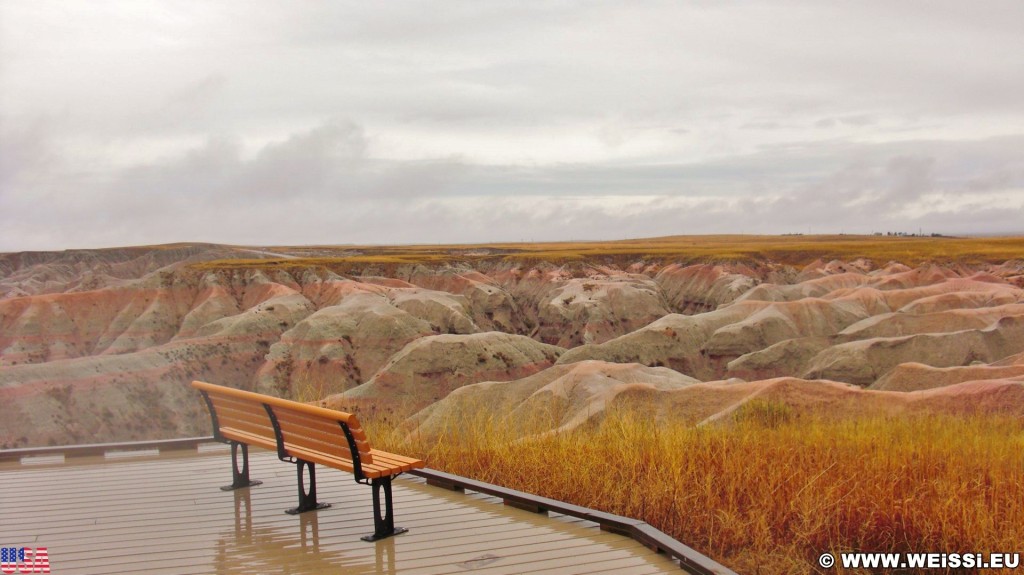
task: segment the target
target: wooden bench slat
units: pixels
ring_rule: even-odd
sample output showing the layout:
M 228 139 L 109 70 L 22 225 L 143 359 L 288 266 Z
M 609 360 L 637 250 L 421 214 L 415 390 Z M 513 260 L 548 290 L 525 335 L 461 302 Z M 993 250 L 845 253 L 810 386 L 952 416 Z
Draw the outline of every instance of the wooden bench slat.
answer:
M 384 452 L 375 451 L 374 465 L 379 466 L 385 466 L 387 469 L 398 470 L 393 473 L 406 472 L 418 467 L 422 467 L 422 461 L 415 459 L 407 458 Z
M 272 451 L 277 449 L 276 441 L 270 441 L 265 435 L 255 435 L 251 433 L 232 428 L 225 428 L 221 427 L 221 435 L 232 440 L 252 445 L 256 445 Z
M 273 429 L 269 426 L 262 426 L 243 421 L 234 421 L 220 425 L 221 430 L 228 429 L 233 429 L 256 436 L 264 438 L 268 441 L 272 442 L 276 445 L 276 438 Z
M 218 392 L 208 392 L 211 399 L 220 405 L 230 406 L 238 410 L 243 411 L 261 412 L 266 413 L 262 403 L 251 400 L 246 400 L 231 396 Z
M 345 437 L 339 428 L 338 433 L 328 433 L 312 429 L 299 427 L 289 423 L 282 423 L 282 434 L 286 442 L 297 443 L 303 443 L 305 439 L 312 443 L 315 448 L 322 450 L 336 450 L 338 454 L 343 454 L 348 458 L 350 450 Z M 362 453 L 371 453 L 368 445 L 364 443 L 356 448 Z
M 266 427 L 272 429 L 272 424 L 265 410 L 261 412 L 247 411 L 240 411 L 233 407 L 220 404 L 214 399 L 213 401 L 218 413 L 218 419 L 221 425 L 234 421 L 240 421 Z
M 380 452 L 375 450 L 376 455 L 385 457 L 375 458 L 372 467 L 380 470 L 387 475 L 400 473 L 412 469 L 411 464 L 419 460 L 402 461 L 392 460 L 386 457 L 387 452 Z
M 375 464 L 367 468 L 371 470 L 363 472 L 369 477 L 379 477 L 392 476 L 413 469 L 409 466 L 379 466 Z
M 301 436 L 290 434 L 286 431 L 282 431 L 284 439 L 286 445 L 298 445 L 339 458 L 351 460 L 351 453 L 347 446 L 336 442 L 322 441 L 305 436 Z M 340 440 L 344 443 L 344 437 Z
M 309 416 L 294 412 L 290 412 L 282 408 L 275 408 L 274 413 L 283 429 L 287 427 L 294 433 L 305 436 L 326 437 L 336 438 L 347 447 L 347 439 L 338 422 L 321 420 L 313 420 Z M 358 433 L 350 429 L 356 442 L 358 451 L 365 454 L 370 453 L 370 445 L 361 429 Z
M 359 424 L 354 426 L 350 424 L 349 427 L 354 439 L 359 443 L 364 443 L 369 445 L 369 441 L 368 437 L 365 432 Z
M 289 455 L 303 460 L 321 464 L 340 469 L 353 473 L 355 468 L 353 463 L 350 459 L 335 457 L 329 454 L 302 446 L 288 444 L 286 441 L 285 446 L 286 451 Z M 365 467 L 362 472 L 369 477 L 366 473 Z
M 291 445 L 286 442 L 286 449 L 289 455 L 308 461 L 346 470 L 352 472 L 354 466 L 351 459 L 334 457 L 329 454 L 301 445 Z M 393 475 L 410 470 L 415 467 L 411 463 L 395 465 L 375 463 L 361 465 L 363 476 L 371 479 Z
M 418 459 L 399 455 L 374 449 L 372 452 L 376 462 L 385 463 L 390 463 L 406 465 L 414 465 L 422 462 Z
M 264 438 L 269 442 L 276 443 L 276 438 L 272 427 L 268 425 L 262 425 L 240 420 L 227 421 L 220 425 L 221 429 L 235 429 L 256 436 Z
M 264 434 L 269 433 L 270 438 L 274 437 L 273 427 L 268 415 L 262 406 L 241 407 L 233 402 L 224 402 L 223 398 L 211 395 L 210 399 L 217 412 L 218 422 L 221 427 L 231 426 L 237 423 L 251 427 L 257 427 L 266 430 Z
M 409 471 L 415 468 L 414 462 L 404 461 L 386 461 L 379 458 L 376 460 L 378 465 L 386 465 L 388 469 L 395 469 L 397 473 Z

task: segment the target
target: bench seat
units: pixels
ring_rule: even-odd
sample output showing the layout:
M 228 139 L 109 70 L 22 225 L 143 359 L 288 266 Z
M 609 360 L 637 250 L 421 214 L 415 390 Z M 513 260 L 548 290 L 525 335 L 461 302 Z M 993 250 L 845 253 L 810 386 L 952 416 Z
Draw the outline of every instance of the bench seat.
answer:
M 370 479 L 396 475 L 422 466 L 422 462 L 412 458 L 408 458 L 376 450 L 370 451 L 374 456 L 374 463 L 361 465 L 363 475 Z M 284 449 L 292 457 L 354 473 L 354 466 L 351 459 L 300 446 L 289 444 L 286 440 Z
M 271 451 L 275 451 L 277 447 L 275 442 L 268 441 L 266 437 L 239 430 L 232 428 L 221 428 L 221 434 L 227 439 L 249 445 L 254 445 Z

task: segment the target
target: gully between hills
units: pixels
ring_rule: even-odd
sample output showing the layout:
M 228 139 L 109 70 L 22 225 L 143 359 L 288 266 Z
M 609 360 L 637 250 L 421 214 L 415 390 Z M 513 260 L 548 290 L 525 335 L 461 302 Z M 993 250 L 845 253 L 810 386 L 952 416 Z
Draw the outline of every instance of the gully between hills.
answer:
M 544 412 L 533 432 L 576 427 L 618 405 L 639 406 L 657 417 L 672 417 L 698 424 L 722 419 L 749 401 L 784 401 L 794 410 L 844 415 L 922 412 L 1024 412 L 1024 262 L 979 266 L 873 266 L 866 262 L 817 262 L 802 269 L 766 264 L 590 266 L 487 264 L 476 269 L 458 265 L 401 267 L 389 275 L 339 275 L 321 267 L 253 268 L 191 265 L 235 253 L 218 245 L 179 248 L 5 255 L 0 260 L 0 400 L 6 408 L 0 423 L 0 447 L 135 440 L 209 434 L 209 420 L 189 381 L 197 379 L 401 419 L 411 432 L 439 434 L 469 408 L 520 418 Z

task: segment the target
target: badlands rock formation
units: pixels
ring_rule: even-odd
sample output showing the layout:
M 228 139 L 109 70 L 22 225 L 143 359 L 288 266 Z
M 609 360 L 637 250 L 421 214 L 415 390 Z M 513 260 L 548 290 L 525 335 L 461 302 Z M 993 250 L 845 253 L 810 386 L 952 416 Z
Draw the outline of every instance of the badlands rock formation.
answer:
M 407 429 L 439 433 L 472 404 L 505 415 L 539 414 L 541 432 L 578 426 L 614 405 L 637 405 L 660 417 L 678 417 L 694 423 L 724 421 L 742 404 L 757 398 L 788 403 L 800 411 L 833 410 L 837 413 L 1018 410 L 1024 372 L 1024 261 L 915 265 L 822 259 L 800 268 L 751 257 L 742 262 L 684 264 L 643 259 L 573 259 L 566 265 L 506 257 L 498 250 L 456 250 L 410 262 L 384 255 L 365 264 L 358 248 L 254 248 L 187 244 L 109 250 L 0 254 L 0 399 L 7 408 L 0 422 L 0 447 L 160 438 L 209 433 L 205 410 L 187 384 L 198 379 L 336 406 L 403 413 L 424 410 L 410 418 Z
M 457 435 L 476 419 L 498 417 L 498 424 L 508 428 L 514 437 L 522 437 L 551 431 L 572 429 L 604 414 L 606 410 L 620 395 L 634 393 L 660 393 L 684 388 L 700 381 L 666 368 L 653 368 L 635 364 L 612 363 L 597 361 L 583 361 L 560 365 L 528 377 L 508 382 L 488 381 L 460 388 L 409 419 L 413 433 L 429 437 Z
M 902 363 L 891 370 L 873 384 L 870 389 L 893 391 L 914 391 L 952 386 L 962 382 L 984 380 L 1024 380 L 1024 352 L 988 364 L 978 361 L 966 366 L 946 367 L 935 367 L 915 362 Z
M 854 385 L 824 380 L 810 380 L 786 377 L 750 382 L 735 380 L 701 383 L 664 368 L 650 368 L 636 364 L 617 364 L 594 361 L 555 366 L 532 377 L 510 382 L 489 382 L 463 387 L 410 419 L 411 433 L 427 439 L 439 437 L 457 437 L 466 425 L 479 421 L 481 412 L 495 419 L 483 423 L 515 438 L 572 429 L 601 419 L 609 409 L 659 420 L 670 419 L 699 425 L 724 424 L 749 414 L 743 408 L 752 406 L 755 417 L 759 405 L 775 403 L 788 405 L 787 416 L 794 417 L 813 414 L 835 419 L 871 415 L 895 417 L 904 415 L 941 413 L 968 414 L 1000 413 L 1024 416 L 1024 378 L 971 381 L 915 393 L 865 390 Z
M 525 336 L 493 332 L 468 335 L 438 335 L 421 337 L 404 346 L 367 382 L 344 393 L 327 397 L 322 404 L 328 407 L 348 409 L 368 400 L 376 408 L 386 407 L 402 413 L 412 413 L 440 400 L 456 389 L 468 384 L 492 380 L 502 381 L 528 376 L 551 366 L 564 349 L 541 343 Z

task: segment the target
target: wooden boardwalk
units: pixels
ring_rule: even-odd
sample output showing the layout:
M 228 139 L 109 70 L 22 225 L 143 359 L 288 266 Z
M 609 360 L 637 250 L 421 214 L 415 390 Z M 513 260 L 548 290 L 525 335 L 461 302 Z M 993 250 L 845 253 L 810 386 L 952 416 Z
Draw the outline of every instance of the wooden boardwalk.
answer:
M 121 573 L 182 574 L 457 573 L 520 574 L 622 573 L 627 574 L 682 573 L 678 563 L 626 537 L 600 530 L 594 522 L 555 514 L 544 516 L 502 505 L 500 499 L 474 492 L 458 493 L 425 484 L 421 478 L 403 476 L 394 481 L 396 524 L 411 529 L 406 534 L 369 544 L 359 537 L 373 531 L 370 487 L 356 484 L 349 474 L 319 467 L 317 475 L 319 499 L 332 503 L 332 508 L 293 516 L 282 512 L 296 503 L 295 467 L 278 461 L 275 454 L 254 449 L 250 454 L 251 475 L 264 484 L 227 493 L 217 488 L 230 482 L 230 450 L 220 444 L 205 444 L 199 450 L 119 457 L 113 455 L 78 458 L 44 457 L 34 461 L 0 463 L 0 547 L 47 547 L 54 574 Z

